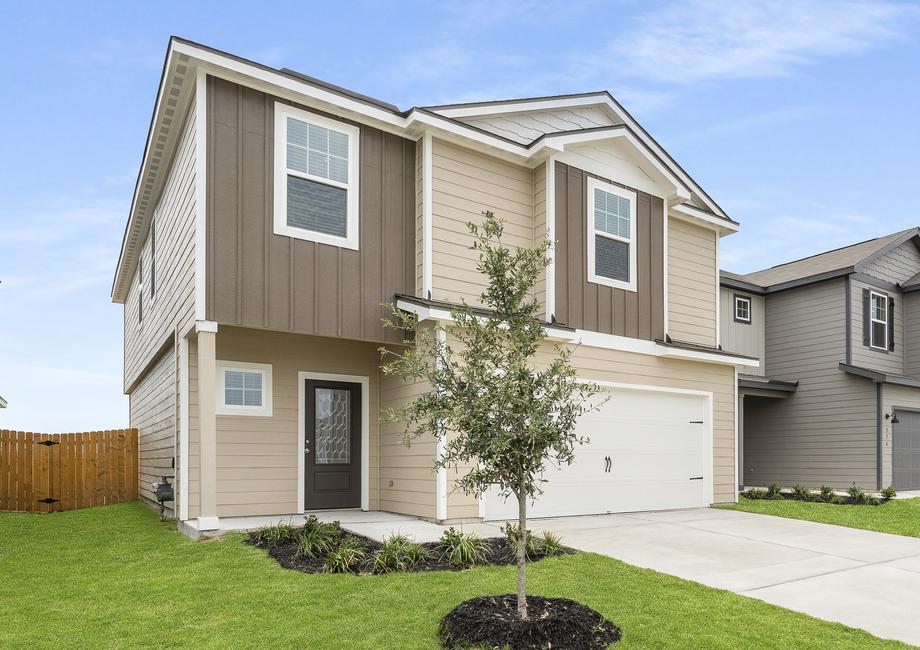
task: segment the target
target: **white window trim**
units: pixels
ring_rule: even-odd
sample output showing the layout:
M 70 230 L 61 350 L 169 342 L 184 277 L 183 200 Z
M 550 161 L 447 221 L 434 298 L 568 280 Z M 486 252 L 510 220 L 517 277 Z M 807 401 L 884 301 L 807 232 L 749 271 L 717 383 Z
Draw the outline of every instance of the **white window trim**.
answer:
M 285 104 L 275 103 L 274 128 L 274 234 L 355 250 L 359 249 L 359 221 L 358 217 L 359 195 L 359 145 L 360 129 L 355 126 L 323 117 Z M 344 183 L 287 168 L 287 117 L 346 134 L 348 138 L 348 183 Z M 289 226 L 287 222 L 287 175 L 290 175 L 346 190 L 346 238 Z
M 587 184 L 587 197 L 585 209 L 588 236 L 587 245 L 587 266 L 588 282 L 618 288 L 632 292 L 637 292 L 636 264 L 636 205 L 637 197 L 636 193 L 589 177 Z M 630 208 L 630 236 L 628 240 L 624 238 L 604 232 L 596 230 L 594 223 L 594 200 L 595 190 L 601 190 L 629 200 Z M 629 244 L 629 281 L 626 282 L 600 276 L 595 273 L 595 234 Z
M 217 370 L 216 387 L 217 394 L 216 405 L 216 415 L 248 416 L 271 417 L 273 412 L 272 399 L 272 364 L 252 363 L 235 361 L 217 360 L 216 365 Z M 225 371 L 258 372 L 262 375 L 262 406 L 226 405 L 225 400 Z
M 734 296 L 734 316 L 735 320 L 745 323 L 751 323 L 752 319 L 752 302 L 751 298 L 743 296 Z M 747 318 L 743 317 L 738 314 L 738 306 L 741 301 L 747 304 Z
M 889 347 L 889 325 L 891 314 L 889 296 L 875 291 L 870 291 L 870 300 L 869 304 L 870 316 L 869 347 L 874 349 L 887 351 Z M 875 297 L 881 298 L 885 304 L 885 310 L 886 320 L 882 321 L 875 318 L 875 312 L 873 302 Z M 884 343 L 880 346 L 873 341 L 874 323 L 879 323 L 884 324 Z

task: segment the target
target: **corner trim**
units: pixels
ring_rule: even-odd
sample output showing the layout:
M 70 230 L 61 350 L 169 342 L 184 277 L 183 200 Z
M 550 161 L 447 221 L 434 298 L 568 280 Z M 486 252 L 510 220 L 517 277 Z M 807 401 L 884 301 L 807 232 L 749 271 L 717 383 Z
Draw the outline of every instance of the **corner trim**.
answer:
M 433 230 L 433 193 L 432 189 L 433 175 L 433 154 L 432 150 L 433 140 L 430 132 L 426 132 L 422 138 L 423 150 L 423 166 L 422 175 L 423 199 L 423 298 L 432 298 L 433 290 L 433 256 L 432 252 Z
M 545 312 L 545 319 L 553 323 L 556 305 L 556 289 L 555 285 L 556 267 L 556 249 L 557 243 L 556 239 L 555 206 L 555 174 L 556 158 L 552 154 L 545 162 L 546 167 L 545 210 L 547 237 L 552 244 L 548 254 L 549 260 L 545 275 L 546 291 Z
M 195 168 L 195 231 L 194 235 L 195 249 L 194 275 L 195 285 L 195 317 L 199 322 L 207 318 L 207 293 L 206 289 L 207 273 L 207 127 L 207 73 L 199 68 L 196 75 L 195 108 L 195 147 L 196 151 Z

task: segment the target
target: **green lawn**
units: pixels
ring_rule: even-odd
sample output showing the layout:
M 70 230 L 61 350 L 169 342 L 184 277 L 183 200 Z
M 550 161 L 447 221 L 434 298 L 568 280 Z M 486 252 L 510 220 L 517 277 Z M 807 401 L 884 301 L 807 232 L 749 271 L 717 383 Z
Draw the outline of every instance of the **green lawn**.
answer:
M 798 519 L 920 538 L 920 498 L 899 499 L 877 506 L 838 505 L 787 500 L 751 500 L 742 497 L 736 505 L 717 506 L 721 508 Z
M 481 594 L 509 593 L 514 590 L 514 569 L 489 567 L 469 571 L 373 576 L 305 575 L 282 568 L 261 551 L 243 544 L 238 534 L 217 541 L 193 542 L 178 534 L 171 523 L 160 523 L 153 511 L 137 503 L 49 515 L 0 514 L 0 648 L 71 647 L 194 647 L 435 648 L 437 620 L 461 600 Z M 860 631 L 825 622 L 756 601 L 591 554 L 547 559 L 530 567 L 530 592 L 574 598 L 595 608 L 625 629 L 621 648 L 853 648 L 898 647 Z

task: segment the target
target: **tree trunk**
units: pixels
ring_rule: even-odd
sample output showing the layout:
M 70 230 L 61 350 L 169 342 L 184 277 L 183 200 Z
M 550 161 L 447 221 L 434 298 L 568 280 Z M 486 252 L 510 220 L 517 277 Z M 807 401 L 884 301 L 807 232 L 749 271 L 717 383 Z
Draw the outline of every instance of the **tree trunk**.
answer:
M 519 617 L 524 620 L 528 619 L 526 589 L 526 535 L 527 531 L 526 518 L 526 503 L 527 495 L 523 488 L 517 492 L 519 506 L 518 529 L 517 560 L 517 609 Z

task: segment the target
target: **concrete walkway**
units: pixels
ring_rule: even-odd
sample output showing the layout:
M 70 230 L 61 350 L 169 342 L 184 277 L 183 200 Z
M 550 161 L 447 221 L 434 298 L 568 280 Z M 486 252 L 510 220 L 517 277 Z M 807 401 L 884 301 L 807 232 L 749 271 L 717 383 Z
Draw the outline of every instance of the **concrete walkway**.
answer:
M 531 530 L 549 530 L 561 536 L 564 544 L 577 549 L 607 555 L 637 566 L 644 567 L 731 591 L 824 619 L 863 629 L 877 636 L 920 645 L 920 539 L 763 515 L 714 509 L 689 510 L 532 520 Z M 343 517 L 343 511 L 331 517 L 341 519 L 344 528 L 376 540 L 399 531 L 419 541 L 436 541 L 445 527 L 403 516 L 369 512 Z M 487 536 L 498 536 L 500 523 L 466 524 L 462 527 Z

